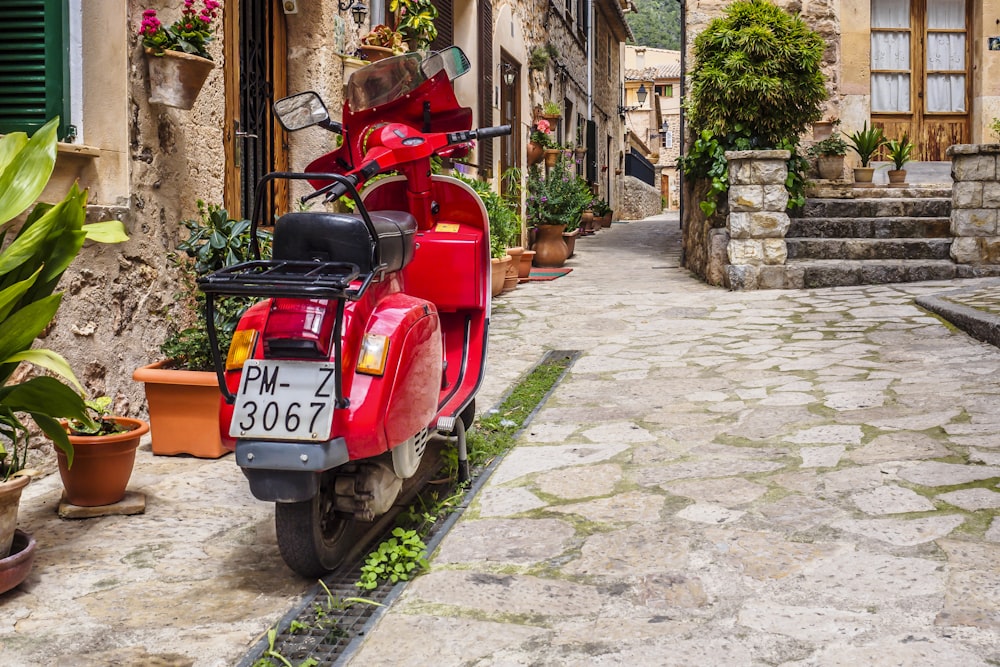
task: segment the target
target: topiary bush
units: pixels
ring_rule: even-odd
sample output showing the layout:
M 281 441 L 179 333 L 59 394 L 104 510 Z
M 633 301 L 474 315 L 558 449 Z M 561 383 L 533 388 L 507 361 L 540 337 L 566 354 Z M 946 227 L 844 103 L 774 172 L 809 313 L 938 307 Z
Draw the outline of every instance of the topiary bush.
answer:
M 708 130 L 719 137 L 728 134 L 741 125 L 749 130 L 755 144 L 762 148 L 774 147 L 781 141 L 796 137 L 811 123 L 822 117 L 821 103 L 827 98 L 825 78 L 820 69 L 824 46 L 823 40 L 800 16 L 791 14 L 766 0 L 740 0 L 727 7 L 725 16 L 714 20 L 695 40 L 695 64 L 691 72 L 692 98 L 689 114 L 691 126 L 697 131 Z

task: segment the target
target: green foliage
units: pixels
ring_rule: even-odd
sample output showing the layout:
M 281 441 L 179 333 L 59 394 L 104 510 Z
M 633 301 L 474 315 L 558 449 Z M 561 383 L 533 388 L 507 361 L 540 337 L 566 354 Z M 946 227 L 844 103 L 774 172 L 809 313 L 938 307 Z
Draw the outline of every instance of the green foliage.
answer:
M 546 101 L 542 107 L 542 111 L 543 115 L 550 116 L 561 116 L 562 110 L 559 104 L 553 101 Z
M 438 32 L 434 22 L 438 16 L 438 10 L 430 0 L 390 0 L 389 10 L 397 17 L 396 29 L 400 32 L 404 40 L 416 42 L 417 48 L 423 49 L 428 47 L 437 37 Z
M 214 30 L 213 21 L 217 18 L 220 4 L 217 0 L 204 0 L 203 8 L 199 11 L 194 10 L 193 2 L 186 2 L 181 17 L 168 27 L 164 27 L 157 16 L 155 9 L 145 9 L 139 31 L 143 45 L 152 50 L 155 55 L 162 56 L 164 50 L 173 50 L 211 59 L 207 46 L 214 38 L 212 34 Z
M 901 140 L 888 140 L 885 144 L 888 150 L 889 159 L 893 161 L 896 170 L 901 170 L 910 159 L 915 146 L 909 139 L 905 132 Z
M 571 162 L 564 156 L 560 156 L 555 166 L 550 169 L 547 175 L 543 175 L 538 165 L 530 167 L 527 185 L 527 216 L 532 224 L 541 225 L 551 224 L 556 225 L 563 224 L 570 226 L 578 223 L 582 212 L 591 202 L 592 196 L 588 183 L 569 168 Z
M 850 148 L 856 152 L 860 158 L 862 167 L 867 167 L 872 157 L 885 142 L 885 138 L 882 129 L 874 126 L 869 127 L 866 120 L 862 129 L 847 136 L 850 142 Z
M 596 217 L 602 217 L 612 211 L 612 210 L 606 200 L 598 198 L 593 201 L 592 208 L 593 212 Z
M 631 29 L 635 38 L 635 44 L 657 48 L 673 50 L 679 50 L 681 41 L 680 4 L 674 0 L 635 0 L 636 12 L 627 14 L 627 22 Z
M 557 48 L 550 43 L 534 48 L 529 55 L 529 68 L 536 71 L 544 70 L 550 60 L 558 57 L 559 53 Z
M 84 401 L 89 415 L 93 415 L 92 419 L 85 421 L 70 419 L 68 423 L 71 433 L 80 436 L 89 436 L 108 435 L 125 432 L 128 430 L 113 420 L 110 412 L 112 401 L 109 396 L 102 396 L 97 398 Z
M 995 139 L 1000 140 L 1000 118 L 993 118 L 990 124 L 990 129 L 993 134 Z
M 809 155 L 814 156 L 845 156 L 849 147 L 840 134 L 835 134 L 821 141 L 817 142 L 810 147 L 808 151 Z
M 690 124 L 697 131 L 708 130 L 717 136 L 725 136 L 742 125 L 761 147 L 774 147 L 782 139 L 797 137 L 809 123 L 821 119 L 820 104 L 828 97 L 820 65 L 825 46 L 821 37 L 798 16 L 790 14 L 766 0 L 738 0 L 727 7 L 725 16 L 714 20 L 695 40 L 695 64 L 691 71 L 691 91 Z
M 377 587 L 380 581 L 387 580 L 393 583 L 407 580 L 428 567 L 426 556 L 426 545 L 415 530 L 408 530 L 398 527 L 392 530 L 393 537 L 381 543 L 376 550 L 370 553 L 361 569 L 361 578 L 355 583 L 359 588 L 371 590 Z
M 178 244 L 177 249 L 187 256 L 187 260 L 178 260 L 188 270 L 184 276 L 187 294 L 198 294 L 194 299 L 188 299 L 197 322 L 196 325 L 171 333 L 160 347 L 161 352 L 169 359 L 190 370 L 212 370 L 213 363 L 207 330 L 201 314 L 204 307 L 204 295 L 197 292 L 194 282 L 196 278 L 226 267 L 251 259 L 251 222 L 247 220 L 232 220 L 225 209 L 217 205 L 206 205 L 204 201 L 197 200 L 198 218 L 181 221 L 189 233 L 188 238 Z M 216 301 L 215 325 L 219 336 L 220 349 L 225 354 L 241 315 L 255 302 L 251 297 L 228 297 Z M 261 258 L 269 258 L 271 251 L 271 234 L 258 229 L 257 235 L 261 248 Z
M 102 243 L 128 240 L 122 224 L 117 221 L 85 224 L 87 194 L 73 185 L 64 199 L 56 204 L 39 203 L 35 205 L 14 237 L 0 253 L 0 479 L 5 479 L 25 467 L 28 432 L 19 415 L 25 412 L 67 457 L 72 465 L 72 448 L 58 418 L 90 421 L 82 396 L 82 387 L 63 357 L 49 350 L 32 348 L 33 341 L 51 324 L 63 294 L 53 293 L 60 279 L 88 238 Z M 23 133 L 11 133 L 0 138 L 0 228 L 25 211 L 41 194 L 51 175 L 55 164 L 57 117 L 37 131 L 30 139 Z M 17 383 L 7 383 L 20 362 L 27 362 L 63 376 L 73 388 L 52 377 L 37 377 Z M 8 229 L 0 233 L 0 246 L 6 240 Z

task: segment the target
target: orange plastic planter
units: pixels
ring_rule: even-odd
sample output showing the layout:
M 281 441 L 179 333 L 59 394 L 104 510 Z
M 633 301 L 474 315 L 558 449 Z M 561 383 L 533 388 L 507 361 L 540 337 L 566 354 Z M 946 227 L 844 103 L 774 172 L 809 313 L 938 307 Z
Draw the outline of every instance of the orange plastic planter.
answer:
M 218 458 L 229 452 L 222 443 L 219 431 L 219 412 L 220 394 L 216 374 L 212 372 L 165 369 L 169 361 L 163 361 L 136 369 L 132 378 L 144 383 L 149 413 L 153 454 L 168 455 L 186 454 L 202 458 Z
M 82 436 L 68 435 L 74 450 L 73 466 L 68 468 L 66 455 L 60 450 L 56 450 L 61 478 L 64 486 L 66 500 L 71 504 L 87 507 L 109 505 L 120 501 L 124 496 L 134 466 L 135 452 L 143 435 L 149 431 L 149 424 L 145 421 L 123 417 L 112 417 L 113 421 L 129 429 L 125 432 L 99 436 Z

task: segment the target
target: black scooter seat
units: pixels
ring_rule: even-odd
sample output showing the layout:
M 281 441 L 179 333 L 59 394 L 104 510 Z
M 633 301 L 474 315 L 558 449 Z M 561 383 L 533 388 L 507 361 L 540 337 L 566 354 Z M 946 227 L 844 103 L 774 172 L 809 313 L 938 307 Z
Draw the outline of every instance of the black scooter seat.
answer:
M 356 264 L 362 273 L 370 273 L 379 267 L 374 265 L 376 245 L 372 240 L 361 215 L 320 212 L 291 212 L 279 218 L 276 223 L 273 238 L 273 258 L 277 260 L 289 260 L 327 262 L 343 262 Z M 373 211 L 370 215 L 377 234 L 378 255 L 387 272 L 399 271 L 410 262 L 413 256 L 417 226 L 415 219 L 410 213 L 401 211 Z

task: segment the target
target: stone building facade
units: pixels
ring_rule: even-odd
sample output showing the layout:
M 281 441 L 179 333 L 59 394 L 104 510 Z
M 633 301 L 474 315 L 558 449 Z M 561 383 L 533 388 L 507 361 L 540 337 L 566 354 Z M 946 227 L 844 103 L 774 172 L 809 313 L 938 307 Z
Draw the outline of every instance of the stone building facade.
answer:
M 75 130 L 60 143 L 55 175 L 42 199 L 59 199 L 76 179 L 89 190 L 88 219 L 121 219 L 131 239 L 115 246 L 87 244 L 62 281 L 66 294 L 55 323 L 46 334 L 44 345 L 65 355 L 91 394 L 115 396 L 119 411 L 144 414 L 144 389 L 130 378 L 134 369 L 162 358 L 159 347 L 169 331 L 192 323 L 188 304 L 195 294 L 176 263 L 176 244 L 188 235 L 180 222 L 197 216 L 197 201 L 225 205 L 234 216 L 248 216 L 252 175 L 277 168 L 299 169 L 337 144 L 335 135 L 316 128 L 286 136 L 269 117 L 271 100 L 306 89 L 321 93 L 335 119 L 341 114 L 345 76 L 355 64 L 352 56 L 369 25 L 385 16 L 385 2 L 373 4 L 360 27 L 336 3 L 268 0 L 224 0 L 211 50 L 216 66 L 190 111 L 150 103 L 146 59 L 137 32 L 144 9 L 154 8 L 166 24 L 180 16 L 184 0 L 68 0 L 64 3 L 37 0 L 41 12 L 57 6 L 59 16 L 45 16 L 64 30 L 66 79 L 64 121 Z M 517 64 L 519 154 L 512 156 L 514 166 L 524 166 L 523 150 L 533 107 L 553 95 L 565 103 L 572 122 L 594 121 L 593 170 L 606 175 L 622 159 L 621 132 L 615 111 L 621 79 L 621 44 L 629 34 L 619 0 L 584 2 L 454 0 L 448 4 L 448 34 L 468 55 L 474 70 L 455 82 L 459 100 L 474 110 L 474 126 L 501 124 L 502 63 Z M 479 146 L 468 170 L 498 183 L 501 150 L 486 151 Z M 527 68 L 531 48 L 551 42 L 559 44 L 561 56 L 539 72 Z M 604 177 L 595 180 L 604 196 L 620 196 L 621 184 Z M 586 16 L 581 30 L 579 11 Z

